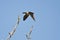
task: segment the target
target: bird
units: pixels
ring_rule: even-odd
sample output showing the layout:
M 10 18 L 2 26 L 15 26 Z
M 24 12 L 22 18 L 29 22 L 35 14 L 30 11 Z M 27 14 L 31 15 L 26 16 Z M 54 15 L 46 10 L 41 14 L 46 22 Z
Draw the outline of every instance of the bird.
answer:
M 34 13 L 32 12 L 23 12 L 23 14 L 25 14 L 23 18 L 23 22 L 24 21 L 28 18 L 29 14 L 35 22 Z

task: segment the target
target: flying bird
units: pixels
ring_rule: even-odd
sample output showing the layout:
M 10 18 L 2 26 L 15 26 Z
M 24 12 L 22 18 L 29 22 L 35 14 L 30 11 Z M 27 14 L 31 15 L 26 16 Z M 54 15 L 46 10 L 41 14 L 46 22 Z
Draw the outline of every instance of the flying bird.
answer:
M 23 14 L 25 14 L 23 18 L 23 22 L 24 21 L 28 18 L 29 14 L 35 22 L 34 13 L 32 12 L 23 12 Z

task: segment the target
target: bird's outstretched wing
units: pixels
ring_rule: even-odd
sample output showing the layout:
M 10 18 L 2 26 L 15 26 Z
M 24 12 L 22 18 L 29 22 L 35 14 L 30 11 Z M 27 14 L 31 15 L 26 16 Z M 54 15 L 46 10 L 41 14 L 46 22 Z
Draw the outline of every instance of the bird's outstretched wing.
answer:
M 23 18 L 23 21 L 25 21 L 29 15 L 27 14 L 25 14 Z
M 29 12 L 30 15 L 35 22 L 34 13 L 33 12 Z

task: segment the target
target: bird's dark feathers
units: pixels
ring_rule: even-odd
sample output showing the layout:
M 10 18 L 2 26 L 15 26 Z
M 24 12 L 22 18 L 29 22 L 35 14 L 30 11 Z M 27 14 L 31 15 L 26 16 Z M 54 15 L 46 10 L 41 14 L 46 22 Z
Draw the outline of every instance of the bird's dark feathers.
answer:
M 29 15 L 25 14 L 23 18 L 23 21 L 25 21 Z
M 25 21 L 29 15 L 31 16 L 34 21 L 35 21 L 34 14 L 33 12 L 23 12 L 23 14 L 25 14 L 23 18 L 23 21 Z
M 35 22 L 34 13 L 33 12 L 29 12 L 30 15 Z

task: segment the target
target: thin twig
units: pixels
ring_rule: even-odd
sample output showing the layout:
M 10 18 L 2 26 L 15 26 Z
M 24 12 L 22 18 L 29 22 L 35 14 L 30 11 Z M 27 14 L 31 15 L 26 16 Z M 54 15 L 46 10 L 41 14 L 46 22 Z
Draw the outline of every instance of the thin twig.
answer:
M 26 36 L 27 40 L 31 40 L 31 35 L 33 27 L 33 25 L 30 29 L 30 32 L 26 34 Z
M 20 17 L 18 15 L 18 19 L 16 24 L 11 32 L 9 32 L 9 37 L 8 35 L 7 40 L 11 40 L 10 39 L 13 35 L 15 33 L 16 29 L 19 24 L 20 20 Z

